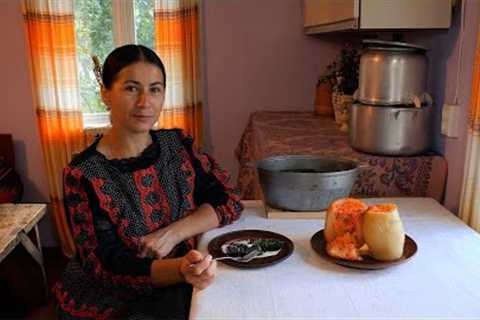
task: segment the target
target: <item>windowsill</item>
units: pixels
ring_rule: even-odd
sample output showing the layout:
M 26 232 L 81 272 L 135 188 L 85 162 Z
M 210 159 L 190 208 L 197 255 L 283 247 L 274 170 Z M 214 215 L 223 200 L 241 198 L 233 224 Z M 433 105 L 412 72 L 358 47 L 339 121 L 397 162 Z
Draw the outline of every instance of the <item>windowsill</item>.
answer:
M 88 135 L 104 134 L 107 130 L 111 128 L 110 117 L 110 112 L 104 112 L 102 113 L 83 113 L 84 133 Z M 159 129 L 158 122 L 153 125 L 153 130 Z
M 109 112 L 101 112 L 97 113 L 84 113 L 82 114 L 83 118 L 84 129 L 90 129 L 105 128 L 110 126 L 110 116 Z
M 107 112 L 103 112 L 101 113 L 83 113 L 84 133 L 88 136 L 95 136 L 98 134 L 103 134 L 111 127 L 110 120 L 110 114 Z
M 88 128 L 84 128 L 84 133 L 88 136 L 95 136 L 98 134 L 105 134 L 106 132 L 110 127 L 111 126 L 107 126 L 103 127 L 98 127 L 94 128 L 92 127 Z

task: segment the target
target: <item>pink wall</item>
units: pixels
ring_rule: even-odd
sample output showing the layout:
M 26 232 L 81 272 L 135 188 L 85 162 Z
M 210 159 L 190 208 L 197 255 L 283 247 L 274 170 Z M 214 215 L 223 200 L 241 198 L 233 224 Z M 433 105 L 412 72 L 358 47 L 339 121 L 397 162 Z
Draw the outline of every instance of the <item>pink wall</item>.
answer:
M 422 44 L 429 48 L 428 54 L 429 60 L 429 91 L 433 96 L 436 104 L 435 125 L 435 150 L 443 154 L 448 162 L 449 171 L 446 188 L 444 205 L 453 212 L 458 212 L 463 175 L 465 156 L 467 125 L 468 112 L 470 101 L 473 64 L 479 24 L 480 10 L 480 0 L 465 0 L 465 15 L 461 21 L 461 7 L 457 7 L 453 16 L 452 26 L 449 30 L 441 31 L 419 32 L 413 33 L 408 36 L 408 41 Z M 459 125 L 461 129 L 459 138 L 446 137 L 440 134 L 441 118 L 441 112 L 444 104 L 454 104 L 456 89 L 460 111 Z M 460 62 L 459 59 L 460 50 L 461 27 L 462 21 L 464 25 L 463 38 L 463 45 Z M 460 76 L 457 84 L 457 71 L 460 71 Z
M 24 186 L 24 193 L 23 202 L 48 202 L 48 183 L 46 178 L 42 152 L 38 132 L 37 124 L 34 111 L 27 53 L 24 38 L 25 38 L 20 1 L 0 0 L 0 30 L 2 30 L 2 48 L 0 52 L 0 69 L 2 73 L 0 80 L 0 95 L 2 99 L 0 122 L 0 133 L 12 133 L 14 140 L 17 172 L 21 175 Z M 42 221 L 41 226 L 42 239 L 46 245 L 55 243 L 48 218 Z
M 466 5 L 465 16 L 463 47 L 461 59 L 462 63 L 460 67 L 460 80 L 458 84 L 459 91 L 458 91 L 461 114 L 460 124 L 461 134 L 458 139 L 450 138 L 444 138 L 445 156 L 449 163 L 449 175 L 446 192 L 445 205 L 454 212 L 458 211 L 464 167 L 468 112 L 470 103 L 473 65 L 478 32 L 480 11 L 480 1 L 476 0 L 464 0 Z M 454 54 L 448 57 L 446 77 L 444 81 L 445 85 L 445 103 L 453 103 L 458 66 L 457 64 L 458 50 L 460 42 L 459 38 L 455 33 L 459 34 L 459 27 L 457 24 L 457 30 L 452 30 L 446 43 L 447 48 L 453 41 L 455 44 Z
M 303 35 L 302 1 L 296 0 L 227 0 L 209 0 L 203 2 L 204 37 L 207 93 L 206 106 L 206 137 L 213 149 L 214 157 L 236 178 L 238 167 L 234 155 L 234 150 L 247 123 L 250 113 L 259 110 L 313 110 L 314 90 L 317 77 L 338 51 L 339 43 L 330 37 L 330 41 Z

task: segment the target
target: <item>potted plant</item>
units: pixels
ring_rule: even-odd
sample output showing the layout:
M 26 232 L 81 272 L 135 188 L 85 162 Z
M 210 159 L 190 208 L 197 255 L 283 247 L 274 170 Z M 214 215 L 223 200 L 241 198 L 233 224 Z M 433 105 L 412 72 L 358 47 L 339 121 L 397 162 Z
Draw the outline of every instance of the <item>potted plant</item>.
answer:
M 351 44 L 347 43 L 342 49 L 338 58 L 332 65 L 333 72 L 332 101 L 336 122 L 342 125 L 341 129 L 346 131 L 348 128 L 347 124 L 348 120 L 348 106 L 353 102 L 353 94 L 358 87 L 358 76 L 359 70 L 360 54 L 358 50 L 354 48 Z
M 319 78 L 316 85 L 315 108 L 315 114 L 319 115 L 332 116 L 334 115 L 334 111 L 332 105 L 332 88 L 335 83 L 336 71 L 336 62 L 334 61 L 326 67 L 325 73 L 321 76 Z
M 358 87 L 358 78 L 360 57 L 360 53 L 351 44 L 347 43 L 344 48 L 342 48 L 338 61 L 334 63 L 335 67 L 335 87 L 336 91 L 346 95 L 352 95 Z

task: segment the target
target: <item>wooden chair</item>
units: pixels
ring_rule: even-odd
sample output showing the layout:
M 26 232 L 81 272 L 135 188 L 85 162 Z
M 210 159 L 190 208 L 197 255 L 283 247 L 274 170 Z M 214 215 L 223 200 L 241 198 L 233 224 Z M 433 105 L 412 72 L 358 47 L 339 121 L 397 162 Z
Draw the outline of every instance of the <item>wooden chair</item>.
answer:
M 0 203 L 13 202 L 20 202 L 23 194 L 23 185 L 19 176 L 15 169 L 15 155 L 12 134 L 0 134 Z

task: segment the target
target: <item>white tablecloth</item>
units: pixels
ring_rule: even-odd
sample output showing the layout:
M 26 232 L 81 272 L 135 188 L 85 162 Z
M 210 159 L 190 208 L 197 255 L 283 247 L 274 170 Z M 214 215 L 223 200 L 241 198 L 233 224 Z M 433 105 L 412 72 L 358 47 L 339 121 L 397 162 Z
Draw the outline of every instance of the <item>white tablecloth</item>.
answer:
M 320 256 L 311 248 L 310 241 L 313 234 L 324 227 L 324 220 L 268 220 L 262 208 L 247 208 L 238 222 L 228 226 L 210 231 L 201 238 L 199 249 L 205 253 L 208 242 L 216 236 L 231 231 L 245 229 L 263 229 L 283 234 L 291 239 L 295 246 L 294 252 L 287 260 L 275 265 L 259 269 L 238 269 L 219 263 L 217 278 L 211 286 L 202 291 L 193 290 L 190 319 L 340 319 L 351 318 L 376 319 L 480 319 L 480 235 L 467 226 L 453 214 L 431 198 L 385 198 L 365 200 L 367 203 L 392 202 L 398 205 L 406 233 L 414 239 L 418 246 L 417 254 L 406 263 L 383 270 L 361 270 L 348 268 L 331 263 Z

